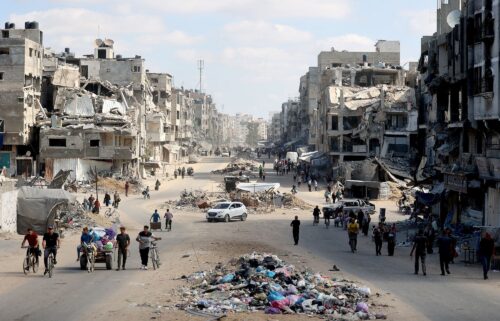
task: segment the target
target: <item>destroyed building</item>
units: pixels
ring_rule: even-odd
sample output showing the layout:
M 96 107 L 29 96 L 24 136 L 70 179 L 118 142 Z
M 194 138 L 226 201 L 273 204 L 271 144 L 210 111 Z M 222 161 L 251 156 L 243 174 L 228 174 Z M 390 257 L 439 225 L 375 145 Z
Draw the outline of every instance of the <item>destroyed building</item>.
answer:
M 444 192 L 427 205 L 432 206 L 433 213 L 440 216 L 441 220 L 456 224 L 500 226 L 500 135 L 499 62 L 500 22 L 498 2 L 490 0 L 475 0 L 467 1 L 439 1 L 437 25 L 437 32 L 432 36 L 423 37 L 421 43 L 422 52 L 419 63 L 420 81 L 417 94 L 419 106 L 419 134 L 418 147 L 423 166 L 423 179 L 434 182 L 434 186 L 444 186 Z
M 0 168 L 5 167 L 10 176 L 22 175 L 31 176 L 36 170 L 35 166 L 36 144 L 30 144 L 35 137 L 35 129 L 36 117 L 40 110 L 41 87 L 43 67 L 42 63 L 43 53 L 43 34 L 37 22 L 25 22 L 25 29 L 16 29 L 15 24 L 7 22 L 4 29 L 0 29 Z

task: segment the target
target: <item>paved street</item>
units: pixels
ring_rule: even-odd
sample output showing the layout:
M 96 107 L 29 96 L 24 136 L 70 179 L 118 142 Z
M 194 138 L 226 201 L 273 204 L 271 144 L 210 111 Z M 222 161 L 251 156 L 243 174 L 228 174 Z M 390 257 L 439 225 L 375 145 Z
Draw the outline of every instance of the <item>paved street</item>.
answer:
M 20 269 L 23 250 L 13 250 L 19 246 L 18 240 L 0 242 L 2 247 L 8 244 L 10 254 L 1 261 L 0 282 L 5 285 L 0 291 L 1 320 L 43 320 L 52 321 L 93 319 L 98 320 L 109 320 L 110 316 L 134 320 L 136 315 L 152 312 L 138 305 L 151 295 L 151 302 L 174 300 L 170 297 L 164 298 L 178 282 L 174 280 L 184 274 L 209 267 L 209 262 L 227 261 L 232 256 L 255 250 L 269 250 L 281 255 L 287 255 L 292 263 L 301 263 L 327 274 L 332 265 L 336 264 L 341 270 L 341 274 L 367 284 L 380 293 L 392 308 L 387 312 L 392 320 L 495 320 L 497 313 L 497 303 L 500 299 L 499 278 L 494 272 L 490 281 L 482 281 L 479 266 L 464 266 L 461 262 L 451 266 L 451 276 L 440 277 L 437 265 L 437 255 L 429 256 L 428 277 L 413 275 L 413 265 L 408 248 L 396 248 L 396 257 L 375 257 L 373 245 L 368 238 L 360 237 L 359 252 L 355 254 L 349 253 L 345 231 L 335 228 L 326 229 L 321 225 L 313 228 L 310 212 L 277 210 L 274 214 L 252 214 L 246 222 L 238 222 L 210 224 L 205 222 L 203 213 L 174 210 L 174 224 L 172 232 L 156 232 L 164 239 L 159 242 L 161 255 L 164 263 L 159 271 L 140 271 L 135 241 L 132 246 L 132 256 L 128 264 L 129 270 L 117 272 L 100 269 L 91 274 L 81 271 L 75 261 L 76 237 L 68 237 L 64 240 L 54 278 L 50 279 L 37 275 L 24 276 Z M 195 178 L 178 179 L 163 185 L 161 192 L 153 192 L 151 200 L 146 201 L 138 196 L 133 196 L 123 202 L 122 206 L 124 223 L 131 228 L 130 235 L 134 238 L 139 227 L 148 222 L 150 214 L 164 200 L 177 198 L 180 190 L 194 188 L 210 188 L 215 183 L 209 171 L 225 166 L 226 159 L 210 158 L 195 166 Z M 299 215 L 303 222 L 299 246 L 293 247 L 289 223 L 294 215 Z M 184 320 L 181 312 L 171 312 L 159 315 L 164 320 Z M 272 182 L 275 178 L 269 170 L 266 181 Z M 278 178 L 284 183 L 292 177 Z M 186 253 L 190 255 L 189 259 L 180 258 Z

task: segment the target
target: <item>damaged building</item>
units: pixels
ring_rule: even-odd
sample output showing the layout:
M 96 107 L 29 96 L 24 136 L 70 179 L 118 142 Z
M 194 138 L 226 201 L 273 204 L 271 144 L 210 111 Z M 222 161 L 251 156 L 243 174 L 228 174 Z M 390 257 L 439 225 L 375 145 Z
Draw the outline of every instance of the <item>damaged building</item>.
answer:
M 419 140 L 418 147 L 424 166 L 423 174 L 425 179 L 433 182 L 435 186 L 444 186 L 444 191 L 441 197 L 435 197 L 433 202 L 425 205 L 432 206 L 433 213 L 440 216 L 441 220 L 456 224 L 500 226 L 500 139 L 499 58 L 500 39 L 498 30 L 500 30 L 499 3 L 491 0 L 474 0 L 466 1 L 455 0 L 451 1 L 440 1 L 437 16 L 446 18 L 437 20 L 437 32 L 432 36 L 423 37 L 421 43 L 422 51 L 419 63 L 420 81 L 417 94 L 419 105 Z
M 36 172 L 35 159 L 37 153 L 35 129 L 36 117 L 41 110 L 40 105 L 41 88 L 43 68 L 42 62 L 43 54 L 43 34 L 37 22 L 25 22 L 25 29 L 17 29 L 14 23 L 5 22 L 5 28 L 0 30 L 0 168 L 5 167 L 10 176 L 22 175 L 29 176 Z

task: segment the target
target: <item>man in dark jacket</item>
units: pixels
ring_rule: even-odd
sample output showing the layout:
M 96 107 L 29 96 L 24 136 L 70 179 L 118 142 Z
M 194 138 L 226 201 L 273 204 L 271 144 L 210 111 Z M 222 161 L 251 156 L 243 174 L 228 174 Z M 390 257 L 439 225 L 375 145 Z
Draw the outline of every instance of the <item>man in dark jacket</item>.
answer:
M 426 275 L 426 267 L 425 263 L 426 253 L 427 238 L 424 234 L 424 232 L 421 228 L 414 239 L 414 242 L 413 247 L 411 251 L 410 256 L 413 256 L 414 251 L 415 253 L 415 274 L 419 274 L 419 259 L 420 259 L 422 267 L 422 271 L 424 276 Z
M 495 250 L 494 241 L 489 233 L 486 232 L 480 242 L 479 249 L 479 254 L 483 268 L 483 272 L 484 280 L 488 279 L 488 272 L 490 268 L 491 264 L 491 259 L 494 254 Z
M 439 250 L 439 254 L 441 273 L 444 277 L 446 271 L 447 274 L 450 274 L 449 267 L 449 263 L 451 259 L 452 255 L 452 240 L 449 235 L 450 234 L 450 230 L 449 229 L 445 229 L 442 234 L 438 239 L 437 242 Z
M 295 219 L 291 222 L 290 226 L 292 226 L 292 232 L 294 241 L 294 245 L 298 245 L 299 237 L 300 219 L 299 221 L 298 216 L 295 216 Z

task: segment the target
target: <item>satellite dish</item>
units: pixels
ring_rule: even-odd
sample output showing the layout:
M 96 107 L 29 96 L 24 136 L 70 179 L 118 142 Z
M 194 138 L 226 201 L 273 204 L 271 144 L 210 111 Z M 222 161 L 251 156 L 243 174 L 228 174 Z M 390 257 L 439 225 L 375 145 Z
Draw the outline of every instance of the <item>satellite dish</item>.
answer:
M 100 47 L 103 43 L 103 40 L 101 39 L 96 39 L 94 43 L 95 43 L 96 47 Z
M 448 25 L 452 28 L 453 28 L 458 24 L 460 23 L 461 11 L 457 9 L 452 11 L 448 14 L 446 21 L 447 20 Z
M 114 41 L 110 39 L 105 39 L 104 42 L 105 45 L 110 47 L 114 45 Z

